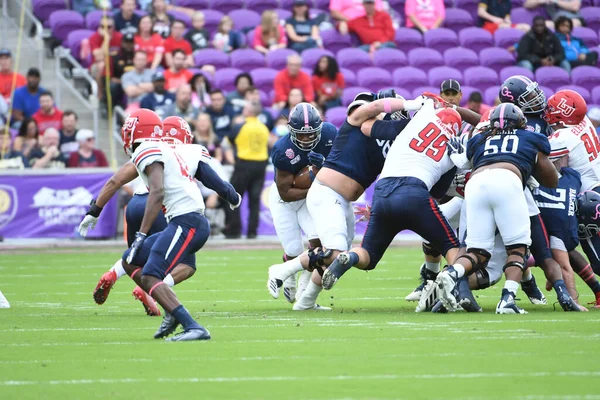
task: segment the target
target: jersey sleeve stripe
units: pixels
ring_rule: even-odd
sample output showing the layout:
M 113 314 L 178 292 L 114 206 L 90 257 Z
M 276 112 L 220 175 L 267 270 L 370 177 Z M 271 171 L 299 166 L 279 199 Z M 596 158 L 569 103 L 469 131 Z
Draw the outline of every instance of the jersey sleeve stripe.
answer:
M 135 158 L 134 163 L 136 165 L 138 165 L 142 159 L 151 154 L 161 155 L 161 153 L 160 149 L 156 148 L 151 148 L 143 151 Z
M 160 156 L 160 152 L 156 153 L 153 153 L 145 155 L 143 158 L 138 161 L 135 165 L 138 166 L 145 160 L 152 157 L 158 157 Z
M 569 150 L 567 149 L 558 149 L 550 152 L 550 157 L 556 157 L 565 155 L 569 154 Z

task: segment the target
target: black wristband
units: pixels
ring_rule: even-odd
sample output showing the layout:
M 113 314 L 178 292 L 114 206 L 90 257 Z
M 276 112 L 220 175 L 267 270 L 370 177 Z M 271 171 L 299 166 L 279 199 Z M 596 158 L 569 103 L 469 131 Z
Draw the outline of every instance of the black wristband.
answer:
M 96 201 L 93 198 L 90 204 L 90 207 L 86 215 L 90 215 L 96 218 L 98 218 L 103 208 L 96 205 Z

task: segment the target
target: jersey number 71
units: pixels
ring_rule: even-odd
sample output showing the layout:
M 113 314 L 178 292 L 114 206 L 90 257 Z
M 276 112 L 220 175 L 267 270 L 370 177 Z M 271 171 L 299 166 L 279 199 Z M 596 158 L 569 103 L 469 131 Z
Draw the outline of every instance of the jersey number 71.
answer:
M 410 141 L 409 146 L 412 149 L 420 153 L 425 153 L 425 155 L 437 162 L 441 160 L 445 153 L 447 138 L 442 132 L 440 128 L 433 123 L 429 123 L 417 136 Z

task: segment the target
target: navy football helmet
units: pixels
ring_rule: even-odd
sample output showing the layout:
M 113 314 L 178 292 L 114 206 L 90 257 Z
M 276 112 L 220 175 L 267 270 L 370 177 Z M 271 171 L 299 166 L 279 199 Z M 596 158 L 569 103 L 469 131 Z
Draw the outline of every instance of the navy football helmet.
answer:
M 535 114 L 543 112 L 546 107 L 546 97 L 543 91 L 539 88 L 538 84 L 525 76 L 515 75 L 505 80 L 500 89 L 499 94 L 500 101 L 503 103 L 511 103 L 517 105 L 526 114 Z
M 497 129 L 501 131 L 511 131 L 515 129 L 523 129 L 526 125 L 527 120 L 522 111 L 519 107 L 511 103 L 502 103 L 493 110 L 490 116 L 490 125 L 492 129 Z
M 311 150 L 315 148 L 320 141 L 322 125 L 322 120 L 318 110 L 311 104 L 304 102 L 298 104 L 291 110 L 288 121 L 288 126 L 291 141 L 301 150 Z
M 594 191 L 585 191 L 577 196 L 577 202 L 578 232 L 580 239 L 588 239 L 599 234 L 600 232 L 600 194 Z

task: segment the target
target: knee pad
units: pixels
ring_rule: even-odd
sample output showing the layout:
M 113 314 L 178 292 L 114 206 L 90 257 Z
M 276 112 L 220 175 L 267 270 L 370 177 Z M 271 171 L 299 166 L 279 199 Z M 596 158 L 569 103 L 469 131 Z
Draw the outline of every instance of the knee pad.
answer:
M 478 286 L 479 289 L 483 289 L 487 288 L 491 286 L 490 281 L 489 272 L 485 269 L 481 269 L 479 270 L 478 270 L 474 273 Z
M 474 271 L 485 269 L 488 263 L 491 258 L 491 253 L 490 253 L 484 249 L 474 248 L 468 248 L 466 253 L 476 254 L 474 255 L 479 256 L 475 259 L 468 254 L 464 254 L 457 259 L 466 258 L 472 263 L 472 267 Z M 479 257 L 483 258 L 483 262 L 479 262 Z
M 304 246 L 301 240 L 293 240 L 285 245 L 284 247 L 284 251 L 286 255 L 292 258 L 294 258 L 300 255 L 304 250 Z
M 433 247 L 430 243 L 422 242 L 422 250 L 425 255 L 428 255 L 434 257 L 438 257 L 442 255 L 438 250 Z
M 332 253 L 332 249 L 324 250 L 321 248 L 312 248 L 308 250 L 309 264 L 309 270 L 312 270 L 316 268 L 320 271 L 322 275 L 322 270 L 328 266 L 325 263 L 325 259 L 329 258 Z
M 529 255 L 528 246 L 524 244 L 516 244 L 514 245 L 505 246 L 508 256 L 516 256 L 520 257 L 523 261 L 511 261 L 506 263 L 503 268 L 503 271 L 510 267 L 517 267 L 524 271 L 525 271 L 527 267 L 527 263 Z M 525 251 L 524 253 L 515 249 L 525 247 Z

